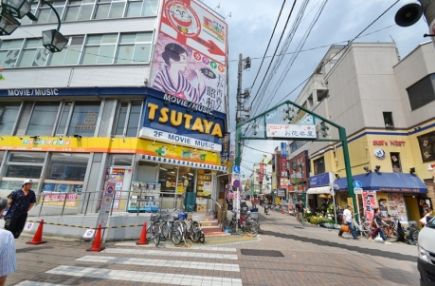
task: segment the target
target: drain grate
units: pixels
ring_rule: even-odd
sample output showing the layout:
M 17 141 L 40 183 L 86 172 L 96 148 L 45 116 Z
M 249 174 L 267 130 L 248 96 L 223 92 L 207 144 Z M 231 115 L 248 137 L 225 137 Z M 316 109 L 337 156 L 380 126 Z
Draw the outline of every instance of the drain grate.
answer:
M 284 256 L 280 251 L 272 250 L 268 250 L 250 249 L 241 249 L 241 253 L 242 255 L 255 256 L 275 257 L 284 257 Z

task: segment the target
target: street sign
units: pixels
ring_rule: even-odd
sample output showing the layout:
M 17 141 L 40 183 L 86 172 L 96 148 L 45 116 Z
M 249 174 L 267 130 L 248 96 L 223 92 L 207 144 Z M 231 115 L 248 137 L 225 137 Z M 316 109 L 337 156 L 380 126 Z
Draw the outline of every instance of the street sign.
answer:
M 236 165 L 234 165 L 233 168 L 232 172 L 236 174 L 240 174 L 240 166 Z
M 356 180 L 353 182 L 353 184 L 354 188 L 359 189 L 363 188 L 362 187 L 362 183 L 360 181 Z
M 293 138 L 316 139 L 317 137 L 316 129 L 315 125 L 299 124 L 266 124 L 266 136 L 270 138 Z

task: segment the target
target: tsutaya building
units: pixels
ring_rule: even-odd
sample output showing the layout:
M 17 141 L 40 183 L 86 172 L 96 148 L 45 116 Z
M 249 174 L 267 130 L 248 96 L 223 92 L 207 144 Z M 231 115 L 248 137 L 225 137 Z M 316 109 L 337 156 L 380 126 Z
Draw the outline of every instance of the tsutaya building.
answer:
M 68 193 L 66 206 L 70 212 L 98 211 L 98 198 L 108 185 L 116 190 L 115 210 L 142 211 L 159 208 L 178 208 L 188 205 L 201 213 L 213 208 L 225 183 L 219 174 L 226 173 L 224 158 L 223 138 L 226 131 L 227 95 L 227 26 L 223 18 L 199 1 L 189 0 L 146 0 L 109 2 L 68 0 L 53 2 L 62 19 L 62 33 L 69 38 L 69 46 L 60 53 L 52 54 L 43 48 L 41 41 L 41 31 L 53 28 L 56 19 L 49 7 L 42 4 L 32 4 L 38 22 L 23 19 L 21 27 L 10 36 L 0 37 L 0 196 L 20 186 L 24 177 L 36 181 L 35 190 L 45 195 L 45 205 L 58 205 L 66 197 L 58 194 Z

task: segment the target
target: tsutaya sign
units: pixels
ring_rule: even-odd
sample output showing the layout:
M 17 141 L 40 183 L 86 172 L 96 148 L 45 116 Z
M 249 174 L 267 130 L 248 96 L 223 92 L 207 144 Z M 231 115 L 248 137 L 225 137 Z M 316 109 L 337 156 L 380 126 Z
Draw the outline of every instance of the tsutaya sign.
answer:
M 165 101 L 161 99 L 149 97 L 146 102 L 144 113 L 145 114 L 143 127 L 140 132 L 140 137 L 154 139 L 160 141 L 202 149 L 220 152 L 222 148 L 221 145 L 225 123 L 225 115 L 216 113 L 212 115 L 192 109 L 192 105 L 176 104 L 169 100 Z
M 267 124 L 266 129 L 266 136 L 270 138 L 297 138 L 312 139 L 316 139 L 317 137 L 316 129 L 315 125 L 299 124 Z

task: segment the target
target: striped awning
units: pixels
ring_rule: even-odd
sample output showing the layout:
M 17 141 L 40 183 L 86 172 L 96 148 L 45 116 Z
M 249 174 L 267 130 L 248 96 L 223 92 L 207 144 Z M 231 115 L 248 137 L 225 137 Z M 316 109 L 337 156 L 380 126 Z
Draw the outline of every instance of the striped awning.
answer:
M 215 165 L 202 163 L 174 159 L 155 156 L 147 155 L 142 155 L 142 160 L 146 161 L 159 163 L 172 165 L 190 167 L 194 168 L 212 170 L 217 171 L 226 172 L 227 169 L 226 166 Z

